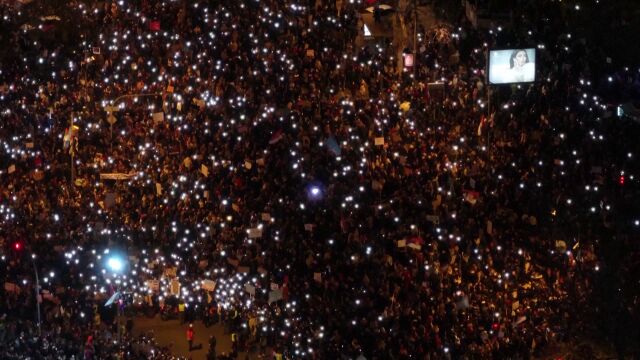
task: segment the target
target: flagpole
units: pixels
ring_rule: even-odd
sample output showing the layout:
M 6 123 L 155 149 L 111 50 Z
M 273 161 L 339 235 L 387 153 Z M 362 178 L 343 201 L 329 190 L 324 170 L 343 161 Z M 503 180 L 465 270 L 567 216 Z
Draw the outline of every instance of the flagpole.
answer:
M 491 87 L 489 79 L 489 54 L 490 50 L 487 48 L 485 63 L 486 68 L 485 75 L 485 82 L 487 89 L 487 126 L 491 118 Z M 487 127 L 487 148 L 490 154 L 491 146 L 489 142 L 490 141 L 489 132 L 489 127 Z
M 75 155 L 75 151 L 73 147 L 74 146 L 73 142 L 74 142 L 73 136 L 74 112 L 72 111 L 70 116 L 69 125 L 69 137 L 70 141 L 69 146 L 70 158 L 71 164 L 70 162 L 71 174 L 71 188 L 73 189 L 74 185 L 75 175 L 74 161 Z
M 32 262 L 34 270 L 35 278 L 36 298 L 37 318 L 38 336 L 41 336 L 41 324 L 40 303 L 40 289 L 38 273 L 34 258 L 32 255 Z

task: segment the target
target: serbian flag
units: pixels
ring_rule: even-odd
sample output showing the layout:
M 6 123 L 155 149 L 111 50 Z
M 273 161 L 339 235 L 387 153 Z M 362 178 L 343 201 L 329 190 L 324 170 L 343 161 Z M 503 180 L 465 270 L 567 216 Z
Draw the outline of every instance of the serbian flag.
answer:
M 486 117 L 483 113 L 483 115 L 481 115 L 480 122 L 477 129 L 477 136 L 482 136 L 482 129 L 486 123 Z
M 152 20 L 154 21 L 150 21 L 149 26 L 149 30 L 152 31 L 160 31 L 161 29 L 160 25 L 160 21 L 158 20 Z
M 468 202 L 473 205 L 476 203 L 480 196 L 480 193 L 476 191 L 465 189 L 464 191 L 463 189 L 464 196 L 464 200 Z
M 55 29 L 55 25 L 52 23 L 46 23 L 42 25 L 41 30 L 44 32 L 48 32 Z
M 279 129 L 272 135 L 269 141 L 270 146 L 271 145 L 275 144 L 280 141 L 284 137 L 284 133 L 282 129 Z

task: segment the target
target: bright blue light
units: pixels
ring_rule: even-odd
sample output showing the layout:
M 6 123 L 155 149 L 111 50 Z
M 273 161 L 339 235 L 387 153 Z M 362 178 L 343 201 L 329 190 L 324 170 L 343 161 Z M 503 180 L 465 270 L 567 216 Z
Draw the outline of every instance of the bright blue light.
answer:
M 109 257 L 107 264 L 112 271 L 116 272 L 120 272 L 124 268 L 124 264 L 122 260 L 119 258 L 115 257 L 111 257 L 110 259 Z

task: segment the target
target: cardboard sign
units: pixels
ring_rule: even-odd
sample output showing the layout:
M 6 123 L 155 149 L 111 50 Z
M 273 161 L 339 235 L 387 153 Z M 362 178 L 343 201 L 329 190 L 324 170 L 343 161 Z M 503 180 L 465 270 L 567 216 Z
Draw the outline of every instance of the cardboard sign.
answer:
M 15 165 L 10 165 L 7 171 L 8 171 L 8 174 L 13 174 L 11 173 L 15 172 L 16 168 Z
M 180 294 L 180 288 L 181 286 L 178 280 L 177 279 L 173 279 L 171 282 L 170 287 L 170 292 L 172 295 L 176 295 L 176 296 Z
M 153 113 L 152 118 L 154 123 L 160 123 L 164 121 L 164 113 L 162 112 L 156 112 L 158 113 Z
M 132 173 L 101 173 L 100 175 L 100 179 L 103 180 L 119 180 L 117 181 L 124 180 L 128 180 L 132 178 L 136 175 L 134 172 L 130 172 Z
M 262 229 L 256 228 L 252 228 L 248 230 L 248 234 L 249 238 L 253 239 L 262 237 Z
M 254 286 L 250 284 L 245 284 L 245 291 L 250 294 L 250 295 L 255 296 L 256 289 L 255 286 Z
M 377 146 L 382 146 L 386 143 L 385 142 L 383 137 L 376 137 L 374 140 L 374 145 Z
M 411 248 L 415 250 L 421 250 L 421 245 L 414 243 L 410 243 L 407 245 L 410 249 Z
M 207 291 L 214 291 L 216 286 L 216 281 L 210 280 L 203 280 L 201 284 L 201 288 Z
M 283 295 L 282 290 L 278 289 L 279 290 L 273 290 L 269 292 L 268 301 L 269 305 L 273 303 L 279 301 L 283 299 Z
M 322 281 L 322 274 L 317 272 L 314 272 L 314 273 L 313 277 L 314 281 L 321 283 Z
M 165 267 L 163 274 L 167 277 L 176 277 L 177 275 L 177 268 L 175 267 L 167 267 L 166 269 Z
M 403 240 L 398 240 L 397 243 L 397 247 L 399 248 L 403 248 L 407 246 L 406 241 L 405 239 L 401 239 Z
M 567 248 L 567 245 L 565 241 L 563 240 L 555 240 L 555 246 L 556 250 L 564 252 Z
M 160 284 L 159 280 L 155 280 L 147 280 L 146 285 L 148 289 L 154 292 L 158 292 L 160 289 Z
M 203 109 L 204 108 L 206 104 L 204 100 L 200 99 L 193 98 L 192 103 L 201 109 Z
M 162 185 L 160 183 L 156 183 L 155 188 L 156 186 L 156 193 L 158 196 L 162 195 Z

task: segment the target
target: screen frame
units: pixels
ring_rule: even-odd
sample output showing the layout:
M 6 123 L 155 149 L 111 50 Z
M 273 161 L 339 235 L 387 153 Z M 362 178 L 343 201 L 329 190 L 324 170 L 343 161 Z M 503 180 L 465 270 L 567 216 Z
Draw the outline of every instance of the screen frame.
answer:
M 538 70 L 537 65 L 538 61 L 538 55 L 536 47 L 511 47 L 509 48 L 496 48 L 488 49 L 487 55 L 487 59 L 486 80 L 487 84 L 491 86 L 502 85 L 527 84 L 531 84 L 536 83 L 538 78 L 537 74 Z M 505 82 L 495 83 L 491 82 L 491 52 L 496 51 L 513 51 L 515 50 L 533 50 L 534 56 L 534 77 L 532 81 L 509 82 Z

